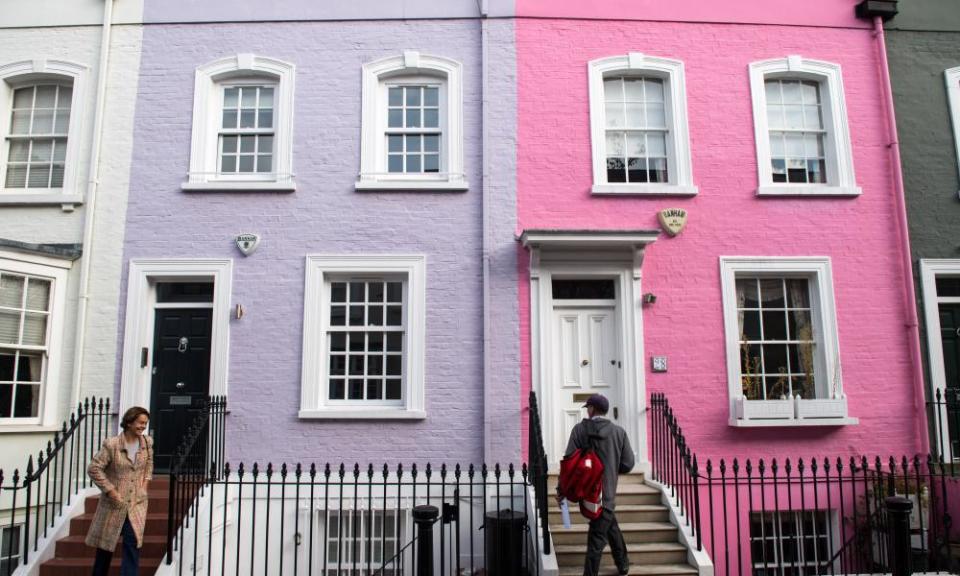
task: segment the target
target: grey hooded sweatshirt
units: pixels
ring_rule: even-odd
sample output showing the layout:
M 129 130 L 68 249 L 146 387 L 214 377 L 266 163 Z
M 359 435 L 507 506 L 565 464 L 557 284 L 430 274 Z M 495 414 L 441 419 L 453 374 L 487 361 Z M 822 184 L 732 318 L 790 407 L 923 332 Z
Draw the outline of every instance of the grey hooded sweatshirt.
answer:
M 590 437 L 595 438 L 595 449 L 604 466 L 602 504 L 604 508 L 614 511 L 616 494 L 619 474 L 625 474 L 631 471 L 635 464 L 635 458 L 626 433 L 621 427 L 601 416 L 596 416 L 592 419 L 584 419 L 572 429 L 565 456 L 569 456 L 577 449 L 583 449 L 591 447 Z

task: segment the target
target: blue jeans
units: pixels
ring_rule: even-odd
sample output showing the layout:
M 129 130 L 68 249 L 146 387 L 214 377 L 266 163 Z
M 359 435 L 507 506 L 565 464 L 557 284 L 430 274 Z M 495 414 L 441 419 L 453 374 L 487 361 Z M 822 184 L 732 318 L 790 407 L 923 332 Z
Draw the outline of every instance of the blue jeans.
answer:
M 123 553 L 121 567 L 121 576 L 138 576 L 139 572 L 139 549 L 137 545 L 137 538 L 128 517 L 124 522 L 121 532 L 122 549 Z M 113 555 L 113 551 L 108 551 L 97 547 L 92 576 L 108 576 L 110 565 Z

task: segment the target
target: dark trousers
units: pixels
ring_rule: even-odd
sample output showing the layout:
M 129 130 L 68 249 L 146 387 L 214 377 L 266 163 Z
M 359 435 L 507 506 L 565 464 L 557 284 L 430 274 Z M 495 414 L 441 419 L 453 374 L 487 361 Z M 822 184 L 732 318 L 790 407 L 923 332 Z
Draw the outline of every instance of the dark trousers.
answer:
M 604 508 L 602 514 L 599 518 L 590 521 L 589 527 L 586 558 L 583 572 L 584 576 L 597 576 L 599 570 L 602 554 L 608 542 L 616 565 L 620 573 L 626 573 L 629 568 L 629 562 L 626 545 L 613 511 Z
M 128 517 L 124 522 L 121 532 L 122 550 L 121 576 L 138 576 L 139 572 L 139 550 L 136 535 Z M 92 576 L 106 576 L 108 575 L 113 555 L 113 551 L 108 551 L 97 547 Z

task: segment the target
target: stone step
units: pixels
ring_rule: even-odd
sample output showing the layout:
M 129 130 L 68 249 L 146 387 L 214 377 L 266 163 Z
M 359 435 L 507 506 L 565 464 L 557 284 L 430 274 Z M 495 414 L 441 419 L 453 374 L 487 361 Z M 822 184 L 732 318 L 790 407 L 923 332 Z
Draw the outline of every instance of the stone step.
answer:
M 668 522 L 648 522 L 632 523 L 618 522 L 626 543 L 677 542 L 677 527 Z M 568 529 L 564 529 L 562 525 L 551 525 L 550 528 L 554 543 L 558 546 L 565 545 L 584 545 L 590 527 L 586 524 L 577 524 Z
M 145 530 L 145 535 L 165 535 L 167 530 L 167 513 L 165 507 L 163 511 L 149 512 L 146 519 Z M 70 530 L 70 534 L 86 534 L 94 518 L 94 513 L 90 512 L 71 519 Z
M 148 492 L 149 508 L 158 510 L 161 509 L 166 510 L 169 500 L 169 494 L 167 490 L 163 489 L 154 489 L 152 486 Z M 84 504 L 84 511 L 88 513 L 96 510 L 100 495 L 88 496 Z
M 42 564 L 39 571 L 39 576 L 89 576 L 92 568 L 92 559 L 85 558 L 54 558 Z M 140 573 L 144 575 L 155 574 L 162 560 L 158 558 L 141 558 L 140 565 Z M 109 572 L 109 576 L 120 576 L 121 555 L 115 553 Z
M 630 569 L 630 576 L 695 576 L 699 572 L 694 568 L 686 564 L 656 564 L 639 566 L 633 564 Z M 583 566 L 568 566 L 559 568 L 559 576 L 581 576 L 583 572 Z M 607 566 L 600 569 L 598 576 L 616 576 L 619 574 L 616 568 L 612 566 Z
M 627 544 L 627 550 L 632 566 L 675 564 L 684 564 L 687 560 L 687 549 L 677 542 L 669 543 L 658 542 L 658 543 Z M 578 566 L 582 567 L 584 562 L 586 548 L 585 543 L 580 545 L 556 545 L 555 549 L 558 565 L 562 567 Z M 615 566 L 612 556 L 606 549 L 601 561 L 601 566 Z
M 669 522 L 669 511 L 667 507 L 660 504 L 623 504 L 618 501 L 616 508 L 616 516 L 619 523 L 654 522 Z M 552 503 L 549 512 L 549 525 L 562 525 L 561 513 L 558 506 Z M 576 505 L 572 505 L 570 512 L 572 525 L 588 524 L 589 520 L 579 513 Z
M 55 556 L 59 558 L 93 558 L 95 554 L 95 548 L 87 546 L 85 542 L 85 534 L 65 536 L 56 542 Z M 164 555 L 166 546 L 166 535 L 144 535 L 141 558 L 160 558 Z M 121 554 L 122 546 L 119 542 L 114 554 Z

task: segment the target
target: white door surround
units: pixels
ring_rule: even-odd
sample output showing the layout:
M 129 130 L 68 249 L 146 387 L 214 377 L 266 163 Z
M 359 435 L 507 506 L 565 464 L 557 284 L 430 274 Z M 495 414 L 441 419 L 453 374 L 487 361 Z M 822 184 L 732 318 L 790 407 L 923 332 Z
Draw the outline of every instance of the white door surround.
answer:
M 946 393 L 946 370 L 944 361 L 939 310 L 939 304 L 960 304 L 960 298 L 940 296 L 937 292 L 936 280 L 938 276 L 960 276 L 960 259 L 920 259 L 920 275 L 930 378 L 930 400 L 934 399 L 936 392 Z M 939 441 L 944 448 L 944 458 L 949 461 L 960 456 L 953 453 L 947 424 L 941 427 Z M 939 422 L 947 423 L 949 419 L 946 413 L 945 407 L 940 407 Z
M 154 260 L 131 260 L 129 267 L 119 410 L 121 414 L 132 405 L 149 406 L 151 398 L 152 364 L 154 329 L 154 314 L 157 307 L 156 285 L 163 282 L 208 281 L 214 284 L 212 332 L 211 337 L 210 395 L 226 395 L 229 352 L 229 327 L 232 286 L 232 259 L 158 259 Z
M 649 467 L 646 442 L 646 400 L 641 301 L 641 269 L 645 247 L 657 239 L 659 232 L 654 230 L 625 231 L 567 230 L 525 230 L 518 239 L 529 251 L 531 351 L 531 384 L 539 399 L 545 447 L 552 469 L 557 466 L 565 446 L 557 439 L 563 402 L 555 395 L 552 349 L 555 312 L 552 287 L 554 277 L 566 279 L 610 279 L 614 282 L 616 298 L 613 314 L 618 331 L 616 344 L 622 366 L 619 370 L 619 423 L 626 431 L 636 456 L 639 470 L 646 471 Z

